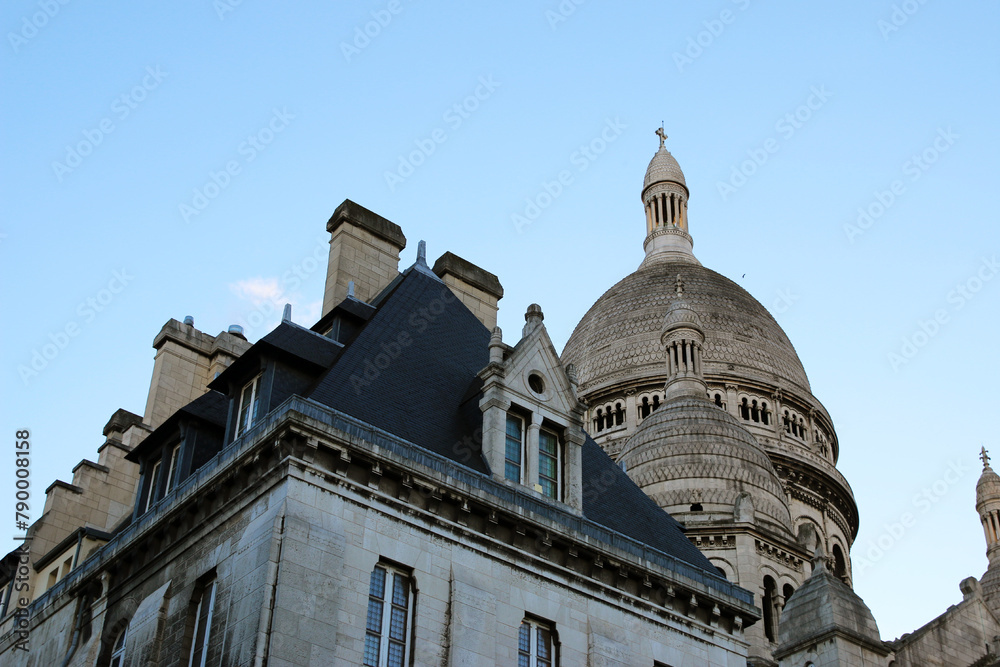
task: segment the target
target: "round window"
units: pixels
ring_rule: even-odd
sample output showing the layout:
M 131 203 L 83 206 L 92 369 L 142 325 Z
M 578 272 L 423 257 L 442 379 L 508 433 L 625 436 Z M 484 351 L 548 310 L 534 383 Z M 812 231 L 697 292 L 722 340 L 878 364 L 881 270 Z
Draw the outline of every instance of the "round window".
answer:
M 544 392 L 545 385 L 542 377 L 536 373 L 531 373 L 528 377 L 528 384 L 530 389 L 534 392 L 540 394 Z

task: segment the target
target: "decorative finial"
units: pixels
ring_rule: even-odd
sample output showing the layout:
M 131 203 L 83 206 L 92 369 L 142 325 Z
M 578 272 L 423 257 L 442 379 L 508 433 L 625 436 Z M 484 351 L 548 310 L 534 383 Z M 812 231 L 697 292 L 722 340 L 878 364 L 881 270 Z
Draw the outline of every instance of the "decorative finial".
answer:
M 355 284 L 353 280 L 348 281 L 348 289 L 347 296 L 352 298 L 355 297 Z
M 990 468 L 989 464 L 990 458 L 987 451 L 984 446 L 981 449 L 980 457 L 983 462 L 984 466 L 984 470 Z
M 677 273 L 676 282 L 676 294 L 679 298 L 683 296 L 684 286 L 683 280 L 681 275 Z
M 661 123 L 661 127 L 654 133 L 659 137 L 660 145 L 660 149 L 664 149 L 664 142 L 667 136 L 664 130 L 662 122 Z
M 426 243 L 424 240 L 420 240 L 418 244 L 417 257 L 417 263 L 422 265 L 426 265 Z

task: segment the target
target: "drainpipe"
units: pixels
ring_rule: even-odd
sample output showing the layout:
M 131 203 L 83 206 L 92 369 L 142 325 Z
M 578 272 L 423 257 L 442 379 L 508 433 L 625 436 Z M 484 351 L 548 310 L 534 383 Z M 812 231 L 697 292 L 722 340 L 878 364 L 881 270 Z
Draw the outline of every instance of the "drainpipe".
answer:
M 77 649 L 81 632 L 84 613 L 83 612 L 87 605 L 89 594 L 83 593 L 78 599 L 74 632 L 69 650 L 63 662 L 61 667 L 67 667 L 71 660 Z

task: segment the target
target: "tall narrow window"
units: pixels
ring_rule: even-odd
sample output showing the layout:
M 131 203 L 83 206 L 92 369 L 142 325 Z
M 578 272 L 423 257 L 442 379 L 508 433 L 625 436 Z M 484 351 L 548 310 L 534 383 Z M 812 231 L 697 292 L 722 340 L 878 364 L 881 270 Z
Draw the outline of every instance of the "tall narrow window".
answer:
M 557 664 L 554 655 L 552 631 L 549 625 L 527 618 L 522 621 L 519 632 L 518 643 L 518 667 L 552 667 Z
M 374 569 L 371 576 L 363 665 L 367 667 L 402 667 L 409 663 L 410 635 L 409 629 L 412 611 L 412 600 L 410 581 L 410 576 L 406 573 L 390 566 L 379 564 Z
M 524 446 L 524 421 L 519 417 L 508 414 L 506 421 L 505 464 L 505 479 L 519 483 L 522 483 L 522 465 Z
M 195 614 L 195 627 L 188 667 L 204 667 L 206 663 L 216 589 L 216 581 L 213 580 L 203 587 L 197 606 Z
M 161 461 L 157 461 L 153 466 L 149 478 L 149 485 L 147 491 L 146 501 L 144 505 L 143 512 L 148 511 L 151 506 L 156 502 L 158 491 L 159 477 L 161 465 Z
M 542 428 L 539 432 L 539 466 L 538 473 L 543 495 L 557 500 L 561 499 L 561 460 L 558 436 L 553 432 Z
M 124 663 L 124 659 L 127 639 L 128 627 L 126 626 L 119 634 L 113 646 L 110 663 L 110 667 L 121 667 Z
M 236 434 L 237 437 L 243 434 L 256 420 L 258 416 L 260 398 L 259 394 L 261 377 L 259 374 L 255 379 L 250 382 L 243 388 L 240 399 L 240 406 Z
M 180 444 L 177 444 L 172 450 L 170 456 L 166 484 L 166 492 L 169 493 L 173 488 L 177 480 L 177 470 L 179 462 Z

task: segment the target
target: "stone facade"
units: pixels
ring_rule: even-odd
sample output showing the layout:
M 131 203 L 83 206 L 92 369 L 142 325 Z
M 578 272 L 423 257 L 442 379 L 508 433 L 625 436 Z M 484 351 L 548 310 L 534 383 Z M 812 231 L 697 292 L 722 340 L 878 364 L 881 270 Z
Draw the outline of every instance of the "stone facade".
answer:
M 371 609 L 406 624 L 399 641 L 410 665 L 511 665 L 549 639 L 558 666 L 931 666 L 991 667 L 1000 653 L 1000 480 L 985 460 L 975 506 L 984 525 L 990 568 L 980 581 L 963 581 L 963 601 L 923 627 L 892 642 L 882 642 L 873 615 L 851 588 L 850 550 L 859 515 L 849 484 L 836 469 L 840 446 L 831 418 L 814 395 L 792 344 L 765 308 L 734 283 L 698 263 L 692 251 L 685 178 L 662 139 L 643 182 L 647 256 L 637 271 L 613 286 L 584 316 L 560 357 L 545 331 L 540 307 L 529 307 L 520 340 L 509 346 L 495 325 L 502 288 L 496 276 L 448 252 L 428 268 L 422 242 L 416 264 L 400 274 L 397 264 L 406 239 L 397 225 L 347 200 L 326 223 L 332 239 L 322 319 L 311 330 L 286 322 L 252 346 L 236 332 L 207 335 L 186 321 L 169 320 L 155 339 L 156 359 L 144 417 L 118 410 L 107 425 L 97 461 L 82 460 L 68 482 L 50 485 L 43 514 L 31 528 L 29 558 L 15 551 L 0 563 L 0 663 L 7 665 L 164 665 L 330 665 L 369 664 L 372 636 L 379 637 Z M 15 607 L 19 595 L 31 600 L 28 653 Z M 15 592 L 17 566 L 27 571 L 28 589 Z M 379 575 L 393 583 L 392 598 L 375 590 Z M 542 440 L 555 444 L 547 478 Z M 482 358 L 470 373 L 451 372 Z M 184 451 L 175 470 L 169 452 Z

